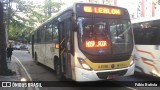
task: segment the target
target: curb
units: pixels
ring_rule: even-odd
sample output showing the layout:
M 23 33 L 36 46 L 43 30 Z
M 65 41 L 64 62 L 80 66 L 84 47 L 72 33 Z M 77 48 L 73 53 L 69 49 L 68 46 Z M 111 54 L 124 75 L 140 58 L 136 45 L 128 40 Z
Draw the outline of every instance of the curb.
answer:
M 32 81 L 32 79 L 23 65 L 17 57 L 13 55 L 14 60 L 17 68 L 16 67 L 16 72 L 18 79 L 18 81 L 21 81 L 21 78 L 25 77 L 27 80 L 28 81 Z M 39 90 L 39 88 L 34 87 L 36 88 L 31 87 L 27 87 L 23 89 L 26 90 Z
M 13 56 L 16 64 L 17 64 L 17 71 L 16 69 L 17 73 L 19 79 L 18 79 L 20 82 L 21 78 L 25 78 L 24 77 L 28 80 L 26 81 L 32 81 L 32 79 L 23 65 L 19 60 L 17 57 Z
M 20 67 L 15 59 L 15 57 L 13 57 L 14 59 L 13 60 L 16 66 L 15 70 L 17 78 L 17 81 L 20 81 L 21 79 L 20 71 L 17 69 L 20 68 Z

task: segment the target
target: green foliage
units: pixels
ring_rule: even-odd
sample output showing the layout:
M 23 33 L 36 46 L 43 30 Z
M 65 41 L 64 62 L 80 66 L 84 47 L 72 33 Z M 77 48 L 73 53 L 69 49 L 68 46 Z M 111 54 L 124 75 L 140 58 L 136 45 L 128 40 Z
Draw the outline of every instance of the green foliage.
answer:
M 64 3 L 55 2 L 50 0 L 45 0 L 44 11 L 45 9 L 44 13 L 49 16 L 51 16 L 51 14 L 59 11 L 62 5 L 64 5 Z
M 115 0 L 105 0 L 106 2 L 106 4 L 110 5 L 112 1 L 113 2 Z
M 9 39 L 14 40 L 18 40 L 19 38 L 23 38 L 23 40 L 29 40 L 30 32 L 34 30 L 37 26 L 38 25 L 40 24 L 50 17 L 50 15 L 48 15 L 44 12 L 47 11 L 49 10 L 46 8 L 50 7 L 52 9 L 50 13 L 51 14 L 59 11 L 61 6 L 62 5 L 64 4 L 56 2 L 52 2 L 49 0 L 48 1 L 46 0 L 44 3 L 46 4 L 42 5 L 43 4 L 38 5 L 33 3 L 33 1 L 21 0 L 13 0 L 12 3 L 12 5 L 16 5 L 16 9 L 14 8 L 11 9 L 10 14 L 10 20 L 9 35 Z

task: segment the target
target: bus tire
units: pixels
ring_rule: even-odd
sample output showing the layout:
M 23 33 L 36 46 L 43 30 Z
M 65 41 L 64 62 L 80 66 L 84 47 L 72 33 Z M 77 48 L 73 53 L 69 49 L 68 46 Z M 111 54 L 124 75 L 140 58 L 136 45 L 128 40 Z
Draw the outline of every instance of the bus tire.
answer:
M 38 65 L 39 65 L 37 54 L 35 52 L 34 60 L 37 66 Z
M 59 81 L 64 81 L 65 79 L 64 80 L 64 75 L 62 71 L 61 70 L 61 65 L 59 60 L 57 60 L 55 66 L 56 75 Z

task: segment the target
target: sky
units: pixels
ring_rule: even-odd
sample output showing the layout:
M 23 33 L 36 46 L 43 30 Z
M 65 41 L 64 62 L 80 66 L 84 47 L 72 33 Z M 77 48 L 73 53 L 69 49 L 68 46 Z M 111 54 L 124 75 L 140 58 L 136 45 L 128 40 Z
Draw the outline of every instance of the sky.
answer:
M 63 2 L 67 5 L 70 5 L 74 3 L 72 1 L 74 0 L 53 0 L 51 1 L 59 2 Z M 25 0 L 28 1 L 33 1 L 35 3 L 42 3 L 46 0 Z M 78 2 L 79 1 L 83 1 L 81 0 L 75 0 Z
M 72 3 L 73 0 L 53 0 L 51 1 L 60 2 L 64 2 L 66 4 L 60 9 L 64 9 L 69 6 L 73 4 L 73 1 Z M 36 4 L 44 3 L 45 0 L 25 0 L 27 1 L 31 1 L 35 3 Z M 78 1 L 82 1 L 80 0 L 75 0 Z
M 40 3 L 46 1 L 44 0 L 25 0 L 28 1 L 32 1 L 36 3 Z M 67 3 L 67 2 L 71 0 L 51 0 L 57 2 L 58 2 L 62 1 Z

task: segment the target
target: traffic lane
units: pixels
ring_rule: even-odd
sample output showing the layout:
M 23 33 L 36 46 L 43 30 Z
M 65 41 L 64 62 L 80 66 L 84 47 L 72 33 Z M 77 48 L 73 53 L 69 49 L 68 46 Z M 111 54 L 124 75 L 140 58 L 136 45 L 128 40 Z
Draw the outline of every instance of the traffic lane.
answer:
M 56 83 L 60 83 L 58 82 L 54 82 L 52 83 L 53 87 L 48 87 L 38 88 L 41 90 L 52 90 L 57 89 L 62 90 L 60 89 L 65 90 L 108 90 L 106 89 L 113 90 L 137 90 L 133 88 L 124 87 L 118 84 L 113 83 L 109 81 L 102 81 L 88 82 L 81 82 L 81 83 L 73 81 L 72 82 L 68 81 L 66 81 L 62 83 L 61 81 L 61 83 L 62 85 L 55 86 L 54 84 Z M 48 84 L 50 84 L 49 81 Z
M 30 53 L 29 55 L 27 51 L 15 50 L 13 54 L 20 60 L 30 75 L 33 81 L 54 81 L 58 81 L 55 74 L 52 69 L 49 68 L 45 66 L 40 64 L 39 66 L 35 64 L 31 57 Z M 73 90 L 71 89 L 77 90 L 75 89 L 79 90 L 89 87 L 95 87 L 91 89 L 93 89 L 98 88 L 94 86 L 96 85 L 99 85 L 98 89 L 99 88 L 101 87 L 101 89 L 105 90 L 109 88 L 109 89 L 113 89 L 114 88 L 109 85 L 103 85 L 101 81 L 101 85 L 99 82 L 93 82 L 88 84 L 90 85 L 83 83 L 86 85 L 82 85 L 81 84 L 82 88 L 78 88 L 76 87 L 77 82 L 71 83 L 65 82 L 63 87 L 61 84 L 61 87 L 63 88 L 58 88 L 53 85 L 53 88 L 49 87 L 45 88 L 39 88 L 42 90 L 53 90 L 54 88 L 58 89 L 62 89 L 64 90 L 64 88 L 66 89 Z M 113 84 L 110 85 L 113 85 L 118 86 L 114 84 L 115 83 L 109 82 Z M 68 87 L 70 88 L 65 88 L 64 86 Z M 124 88 L 124 87 L 119 87 L 121 88 L 125 89 Z M 57 82 L 53 82 L 55 83 Z M 117 87 L 115 88 L 117 89 Z M 119 88 L 118 89 L 119 90 Z
M 28 53 L 27 51 L 23 51 L 17 50 L 18 51 L 14 51 L 14 55 L 19 58 L 22 63 L 23 64 L 30 75 L 33 81 L 58 81 L 55 74 L 52 69 L 49 68 L 45 66 L 40 64 L 39 66 L 35 64 L 31 57 Z M 89 85 L 90 87 L 96 85 L 100 84 L 96 82 L 94 83 L 93 83 Z M 106 87 L 108 87 L 107 84 Z M 102 87 L 104 87 L 103 85 Z
M 144 74 L 140 73 L 138 73 L 134 74 L 135 75 L 124 77 L 120 77 L 113 80 L 117 82 L 122 82 L 120 84 L 124 86 L 132 87 L 132 88 L 140 90 L 159 90 L 160 88 L 160 87 L 157 87 L 158 83 L 159 85 L 160 79 L 160 78 Z
M 32 59 L 31 56 L 27 51 L 15 50 L 13 53 L 13 55 L 17 57 L 26 69 L 32 79 L 32 81 L 58 81 L 58 79 L 57 79 L 55 74 L 53 70 L 45 66 L 40 64 L 41 65 L 36 65 Z
M 158 77 L 151 76 L 146 74 L 138 73 L 133 74 L 135 75 L 124 77 L 119 77 L 114 80 L 117 81 L 160 81 L 160 78 Z
M 19 60 L 24 61 L 32 61 L 31 55 L 27 52 L 29 51 L 21 50 L 14 50 L 13 53 L 14 57 L 15 55 Z
M 38 88 L 41 90 L 133 90 L 135 89 L 130 89 L 122 87 L 44 87 L 42 88 Z
M 33 62 L 35 61 L 31 61 L 29 62 L 23 62 L 23 64 L 27 70 L 31 77 L 33 81 L 58 81 L 58 79 L 57 79 L 55 74 L 53 70 L 45 66 L 40 64 L 41 65 L 37 65 Z

